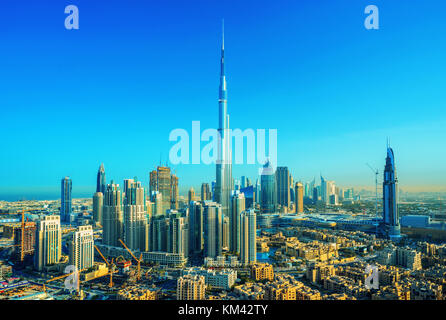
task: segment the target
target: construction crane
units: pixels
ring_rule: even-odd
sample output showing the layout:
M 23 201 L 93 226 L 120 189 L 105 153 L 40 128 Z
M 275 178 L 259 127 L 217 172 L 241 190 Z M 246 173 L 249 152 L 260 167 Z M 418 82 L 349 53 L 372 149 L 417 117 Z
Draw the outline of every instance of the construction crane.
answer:
M 376 225 L 378 220 L 378 179 L 379 171 L 371 166 L 371 165 L 367 163 L 367 166 L 372 170 L 375 175 L 375 211 Z M 376 233 L 377 231 L 378 226 L 377 224 L 376 226 Z
M 20 257 L 20 261 L 23 262 L 24 260 L 25 255 L 24 248 L 25 228 L 25 212 L 33 211 L 37 209 L 26 209 L 28 210 L 22 209 L 21 216 L 21 238 L 20 251 L 21 249 Z M 0 214 L 12 214 L 10 213 L 0 212 L 2 213 Z
M 140 258 L 138 259 L 133 253 L 120 238 L 119 240 L 124 247 L 137 262 L 137 280 L 140 280 L 141 278 L 141 271 L 140 266 L 142 259 L 142 253 L 140 254 Z
M 109 273 L 110 277 L 109 284 L 109 288 L 112 288 L 114 284 L 113 283 L 113 273 L 115 273 L 115 265 L 112 257 L 111 263 L 108 262 L 108 261 L 96 245 L 94 245 L 95 248 L 101 257 L 106 263 L 109 268 Z
M 44 292 L 46 292 L 46 288 L 45 283 L 47 283 L 58 280 L 62 279 L 71 275 L 77 273 L 77 292 L 79 292 L 79 288 L 80 282 L 79 277 L 80 273 L 88 269 L 85 269 L 87 268 L 78 271 L 76 270 L 70 273 L 65 274 L 57 277 L 52 278 L 44 282 L 43 287 Z

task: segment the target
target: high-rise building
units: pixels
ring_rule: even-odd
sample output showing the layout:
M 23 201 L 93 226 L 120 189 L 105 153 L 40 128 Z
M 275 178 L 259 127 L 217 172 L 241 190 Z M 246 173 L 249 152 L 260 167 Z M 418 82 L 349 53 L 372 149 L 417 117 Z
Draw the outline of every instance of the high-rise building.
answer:
M 277 167 L 276 172 L 276 181 L 277 199 L 277 203 L 287 208 L 290 206 L 290 188 L 291 184 L 290 177 L 290 173 L 288 169 L 288 167 Z
M 141 182 L 132 180 L 125 180 L 124 209 L 123 221 L 124 231 L 124 241 L 131 250 L 148 251 L 148 238 L 149 234 L 148 223 L 145 207 L 145 194 L 144 189 L 141 185 Z
M 275 181 L 276 183 L 275 173 L 273 168 L 269 160 L 268 160 L 263 167 L 263 168 L 260 180 L 261 186 L 260 205 L 261 209 L 261 213 L 274 213 L 276 208 L 276 188 Z
M 168 240 L 167 234 L 169 229 L 169 219 L 162 215 L 158 215 L 160 216 L 156 216 L 152 219 L 151 228 L 151 234 L 150 232 L 151 237 L 149 245 L 149 250 L 156 252 L 167 252 L 168 248 L 167 242 Z
M 70 265 L 76 266 L 77 270 L 87 269 L 93 266 L 94 262 L 94 243 L 93 230 L 91 225 L 87 225 L 83 226 L 79 226 L 77 231 L 74 232 L 71 242 L 69 244 L 69 259 Z
M 71 223 L 73 218 L 72 215 L 72 181 L 69 177 L 65 177 L 65 178 L 61 180 L 61 205 L 60 212 L 61 220 L 64 221 Z
M 229 216 L 231 196 L 232 188 L 233 190 L 232 165 L 232 155 L 230 147 L 230 141 L 231 137 L 229 129 L 230 128 L 229 121 L 229 116 L 227 110 L 227 92 L 225 72 L 224 45 L 224 31 L 223 33 L 221 53 L 221 64 L 219 95 L 219 121 L 218 130 L 219 136 L 217 157 L 216 164 L 216 183 L 215 188 L 214 201 L 222 205 L 221 206 L 223 215 Z
M 167 241 L 168 247 L 168 252 L 173 253 L 180 254 L 187 257 L 189 250 L 189 231 L 186 218 L 181 216 L 181 214 L 177 212 L 173 212 L 175 213 L 171 213 L 169 218 L 170 220 L 168 230 L 168 237 Z
M 250 209 L 243 212 L 240 219 L 241 223 L 241 231 L 240 235 L 241 241 L 240 258 L 242 265 L 248 265 L 256 262 L 256 215 L 254 209 Z
M 203 251 L 204 245 L 204 224 L 203 209 L 203 205 L 199 202 L 194 201 L 190 204 L 189 208 L 189 231 L 190 235 L 189 239 L 189 244 L 190 252 L 195 253 L 199 253 Z
M 158 166 L 156 170 L 150 172 L 150 176 L 149 189 L 151 196 L 157 190 L 162 196 L 162 210 L 164 215 L 166 210 L 171 209 L 177 209 L 172 207 L 178 205 L 178 179 L 175 175 L 171 175 L 171 171 L 169 167 Z
M 222 254 L 223 240 L 223 222 L 222 205 L 212 202 L 207 202 L 204 207 L 204 251 L 205 257 L 209 257 L 214 258 Z
M 245 211 L 245 197 L 243 193 L 237 193 L 232 198 L 232 205 L 229 226 L 230 224 L 230 251 L 234 253 L 240 253 L 240 216 L 243 211 Z
M 104 199 L 103 216 L 103 244 L 111 246 L 121 246 L 119 239 L 123 239 L 124 232 L 123 225 L 123 216 L 121 198 L 122 200 L 119 184 L 114 184 L 113 180 L 107 187 Z
M 45 267 L 59 263 L 62 251 L 62 235 L 60 221 L 60 216 L 56 215 L 47 215 L 37 223 L 36 238 L 36 243 L 34 259 L 35 268 L 39 271 L 43 271 Z
M 208 200 L 212 200 L 212 195 L 210 189 L 210 187 L 208 183 L 202 183 L 201 188 L 201 201 L 203 202 Z
M 103 163 L 102 163 L 98 171 L 97 176 L 97 185 L 96 192 L 100 192 L 103 194 L 105 194 L 106 188 L 106 180 L 105 169 Z
M 154 210 L 152 210 L 154 218 L 156 216 L 164 216 L 166 213 L 166 211 L 163 211 L 163 206 L 162 195 L 160 192 L 156 191 L 154 191 L 151 195 L 151 201 L 154 205 Z
M 93 197 L 93 219 L 95 222 L 100 224 L 103 225 L 103 220 L 102 222 L 103 216 L 103 207 L 104 197 L 102 193 L 103 192 L 96 192 Z
M 189 204 L 193 201 L 195 201 L 195 192 L 193 188 L 194 187 L 191 187 L 188 192 L 188 204 Z
M 23 256 L 33 255 L 35 251 L 36 235 L 36 222 L 25 222 L 24 228 L 23 251 Z M 22 229 L 22 227 L 14 228 L 14 259 L 21 259 L 22 255 Z
M 178 209 L 179 193 L 178 185 L 179 179 L 176 175 L 173 174 L 171 177 L 171 206 L 170 208 L 175 210 Z
M 223 231 L 222 244 L 222 248 L 225 250 L 229 250 L 230 242 L 230 226 L 229 217 L 227 216 L 223 216 L 223 225 L 222 229 Z
M 387 147 L 387 151 L 386 164 L 384 170 L 383 193 L 383 220 L 385 228 L 385 232 L 390 239 L 396 239 L 400 238 L 400 227 L 398 207 L 398 182 L 396 173 L 394 153 L 391 147 Z
M 299 182 L 298 181 L 295 185 L 295 200 L 296 213 L 303 213 L 303 205 L 304 195 L 303 184 Z
M 205 277 L 201 275 L 192 275 L 188 274 L 178 278 L 177 283 L 177 300 L 204 300 L 205 296 L 205 292 L 206 286 L 205 281 Z

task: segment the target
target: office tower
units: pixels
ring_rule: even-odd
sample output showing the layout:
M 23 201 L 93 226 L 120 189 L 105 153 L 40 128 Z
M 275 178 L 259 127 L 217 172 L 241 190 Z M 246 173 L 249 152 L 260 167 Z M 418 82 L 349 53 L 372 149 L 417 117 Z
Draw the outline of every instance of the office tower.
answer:
M 230 227 L 230 251 L 233 253 L 240 253 L 240 216 L 243 211 L 245 211 L 245 197 L 243 193 L 237 193 L 232 198 L 232 205 L 230 219 L 229 223 Z
M 171 171 L 169 167 L 158 166 L 156 170 L 150 172 L 150 176 L 149 189 L 151 195 L 156 191 L 162 194 L 162 209 L 163 215 L 167 209 L 171 209 L 173 202 L 174 206 L 177 205 L 178 199 L 178 179 L 175 175 L 171 175 Z
M 288 208 L 290 205 L 290 175 L 289 171 L 287 167 L 277 167 L 276 174 L 276 181 L 277 199 L 277 203 L 283 206 Z
M 188 274 L 178 278 L 177 283 L 177 300 L 205 300 L 205 292 L 206 286 L 205 281 L 205 277 L 201 275 L 192 275 Z
M 261 178 L 261 190 L 260 201 L 261 213 L 274 213 L 276 206 L 276 188 L 275 183 L 276 181 L 274 169 L 272 168 L 271 164 L 268 160 L 263 167 Z
M 77 230 L 73 234 L 72 239 L 69 244 L 69 261 L 70 265 L 76 266 L 77 270 L 88 269 L 94 265 L 94 243 L 93 230 L 91 225 L 87 225 L 85 226 L 79 226 Z
M 240 218 L 241 224 L 241 230 L 240 237 L 241 241 L 240 256 L 241 263 L 244 265 L 248 265 L 256 262 L 256 215 L 253 209 L 243 211 Z
M 201 188 L 201 201 L 203 202 L 208 200 L 212 200 L 212 197 L 209 184 L 207 183 L 202 183 Z
M 158 175 L 156 170 L 154 170 L 150 172 L 149 177 L 150 178 L 149 183 L 149 193 L 150 195 L 158 191 Z
M 232 155 L 230 147 L 230 140 L 231 138 L 229 130 L 229 116 L 227 112 L 227 92 L 225 72 L 224 47 L 224 31 L 223 33 L 221 55 L 221 65 L 219 95 L 219 121 L 218 130 L 219 136 L 216 166 L 216 180 L 214 201 L 221 204 L 221 206 L 223 215 L 229 216 L 231 196 L 231 192 L 233 188 L 232 169 Z
M 244 187 L 248 187 L 252 185 L 252 184 L 249 178 L 247 176 L 246 178 L 246 186 Z
M 313 189 L 313 203 L 315 204 L 317 203 L 319 199 L 319 194 L 318 189 L 319 188 L 315 187 Z
M 295 185 L 295 196 L 296 202 L 295 200 L 296 213 L 303 213 L 303 192 L 304 194 L 303 188 L 303 184 L 299 182 L 298 181 Z
M 167 241 L 168 249 L 167 247 L 168 252 L 173 253 L 181 254 L 187 257 L 189 250 L 189 231 L 187 223 L 187 218 L 183 217 L 177 212 L 170 214 L 169 220 L 170 218 L 168 229 Z
M 74 218 L 73 216 L 72 218 L 72 181 L 69 177 L 65 177 L 65 178 L 61 180 L 61 205 L 60 212 L 61 220 L 64 221 L 71 223 Z
M 195 201 L 195 192 L 193 188 L 194 187 L 191 187 L 188 192 L 188 204 L 189 204 L 193 201 Z
M 34 261 L 35 268 L 39 271 L 43 271 L 46 266 L 57 264 L 61 260 L 62 246 L 62 236 L 60 222 L 60 216 L 56 215 L 47 215 L 37 223 L 36 238 L 36 243 Z
M 36 222 L 25 222 L 24 228 L 23 249 L 23 257 L 34 254 L 35 250 L 36 236 Z M 15 260 L 21 259 L 22 255 L 22 229 L 22 227 L 14 228 L 14 253 L 13 255 Z
M 178 185 L 179 179 L 176 175 L 172 175 L 171 178 L 171 206 L 170 208 L 175 210 L 178 209 L 179 193 Z
M 229 217 L 227 216 L 223 216 L 223 225 L 222 229 L 223 231 L 222 244 L 222 248 L 225 250 L 229 250 L 230 242 L 230 228 Z
M 103 205 L 104 197 L 102 193 L 103 192 L 96 192 L 93 197 L 93 219 L 95 222 L 100 224 L 103 225 L 103 220 L 102 222 L 103 216 Z
M 205 257 L 209 257 L 214 258 L 222 254 L 223 228 L 223 221 L 222 206 L 219 204 L 213 202 L 205 203 L 204 210 L 204 253 Z
M 214 181 L 216 180 L 212 181 L 211 185 L 212 201 L 215 201 L 213 202 L 217 201 L 215 199 L 215 191 L 216 181 Z
M 396 173 L 394 153 L 392 149 L 388 145 L 387 149 L 387 153 L 386 162 L 384 170 L 383 193 L 383 220 L 386 230 L 385 229 L 387 236 L 391 239 L 396 239 L 400 238 L 400 228 L 398 206 L 398 182 Z
M 241 188 L 245 188 L 247 185 L 246 176 L 242 176 L 241 179 Z
M 321 174 L 321 187 L 320 185 L 321 193 L 321 200 L 325 205 L 330 204 L 330 196 L 334 194 L 335 194 L 335 182 L 324 179 Z
M 167 242 L 168 238 L 167 236 L 169 225 L 169 219 L 162 215 L 153 217 L 151 225 L 152 230 L 151 232 L 150 251 L 161 252 L 167 252 L 168 247 Z
M 167 211 L 163 211 L 163 207 L 162 194 L 157 191 L 154 191 L 152 195 L 152 201 L 154 204 L 154 208 L 153 212 L 154 212 L 153 216 L 165 216 L 166 212 Z
M 261 184 L 259 179 L 257 177 L 256 181 L 255 190 L 255 201 L 256 203 L 260 203 L 261 199 L 260 200 L 261 194 Z
M 243 193 L 245 198 L 245 207 L 246 209 L 250 208 L 254 208 L 254 204 L 256 201 L 256 194 L 255 189 L 253 185 L 250 185 L 245 188 L 240 189 L 239 193 Z
M 124 205 L 123 225 L 124 227 L 124 241 L 131 250 L 148 251 L 148 222 L 145 207 L 145 194 L 144 189 L 141 185 L 141 182 L 128 179 L 125 184 Z
M 204 224 L 203 209 L 203 205 L 199 202 L 194 201 L 190 203 L 189 220 L 189 247 L 191 253 L 199 253 L 203 251 L 204 245 Z
M 103 194 L 105 194 L 106 188 L 106 180 L 105 169 L 103 163 L 102 163 L 98 171 L 97 176 L 97 185 L 96 192 L 100 192 Z
M 106 191 L 104 199 L 103 216 L 103 244 L 117 247 L 121 246 L 119 239 L 123 239 L 123 216 L 121 198 L 121 192 L 119 184 L 114 184 L 112 180 L 111 184 L 107 185 Z
M 314 197 L 314 192 L 315 182 L 315 178 L 312 178 L 314 179 L 310 182 L 309 183 L 309 194 L 308 196 L 312 198 Z M 317 201 L 317 199 L 313 199 L 313 201 Z

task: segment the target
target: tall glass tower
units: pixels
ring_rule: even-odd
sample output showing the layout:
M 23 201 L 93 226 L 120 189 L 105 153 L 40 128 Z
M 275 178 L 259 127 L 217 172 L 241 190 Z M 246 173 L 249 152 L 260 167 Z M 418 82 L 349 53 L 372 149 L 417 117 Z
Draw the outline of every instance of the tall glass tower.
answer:
M 61 204 L 60 213 L 61 219 L 62 221 L 71 222 L 70 219 L 72 212 L 72 181 L 69 177 L 65 177 L 65 178 L 61 180 Z
M 105 194 L 106 186 L 106 182 L 105 169 L 103 163 L 102 163 L 98 171 L 97 176 L 97 187 L 96 192 L 101 192 L 104 196 Z
M 216 164 L 216 174 L 215 197 L 215 201 L 221 204 L 223 216 L 229 216 L 232 186 L 232 156 L 230 148 L 229 116 L 227 113 L 227 93 L 225 73 L 224 48 L 224 27 L 223 32 L 221 54 L 221 68 L 219 94 L 219 124 L 218 131 L 219 135 L 218 148 L 218 152 Z
M 384 221 L 386 235 L 391 239 L 396 239 L 400 238 L 400 228 L 398 208 L 398 182 L 396 174 L 394 153 L 392 149 L 388 145 L 387 150 L 386 164 L 384 170 L 383 193 L 383 223 Z

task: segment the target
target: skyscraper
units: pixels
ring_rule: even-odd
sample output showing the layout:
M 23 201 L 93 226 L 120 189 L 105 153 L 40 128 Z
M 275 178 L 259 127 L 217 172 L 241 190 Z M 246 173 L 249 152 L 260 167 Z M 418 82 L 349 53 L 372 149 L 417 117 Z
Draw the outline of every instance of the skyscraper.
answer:
M 129 180 L 124 180 L 128 182 L 125 187 L 123 224 L 124 228 L 124 241 L 128 247 L 132 250 L 148 251 L 148 232 L 149 234 L 147 217 L 145 207 L 145 194 L 144 189 L 139 181 Z
M 202 183 L 201 188 L 201 201 L 203 202 L 208 200 L 212 200 L 212 197 L 209 184 L 207 183 Z
M 295 203 L 296 213 L 303 213 L 303 192 L 304 194 L 303 188 L 303 184 L 299 182 L 298 181 L 295 185 Z
M 96 192 L 93 197 L 93 219 L 95 222 L 100 224 L 103 225 L 103 207 L 104 197 L 102 193 L 103 192 Z
M 69 177 L 65 177 L 65 178 L 61 180 L 61 205 L 60 212 L 61 220 L 64 221 L 71 223 L 72 222 L 71 220 L 75 217 L 72 217 L 72 181 Z
M 394 153 L 391 147 L 387 147 L 387 153 L 386 162 L 384 170 L 383 193 L 383 220 L 385 228 L 385 232 L 390 239 L 396 239 L 400 238 L 400 228 L 398 206 L 398 182 L 396 173 Z
M 38 271 L 42 271 L 47 266 L 56 264 L 60 262 L 62 251 L 62 235 L 60 221 L 60 216 L 56 215 L 47 215 L 37 223 L 36 238 L 36 244 L 34 262 L 35 267 Z
M 93 230 L 91 225 L 84 226 L 79 226 L 77 231 L 74 232 L 71 242 L 69 244 L 69 258 L 70 264 L 76 266 L 77 270 L 80 270 L 92 267 L 94 263 L 94 245 Z
M 215 258 L 218 256 L 222 255 L 223 239 L 223 219 L 222 208 L 220 204 L 210 202 L 205 204 L 204 209 L 204 253 L 205 257 Z
M 189 232 L 186 218 L 181 216 L 179 212 L 177 212 L 170 214 L 170 220 L 168 228 L 168 237 L 167 242 L 168 248 L 168 252 L 181 254 L 187 257 L 189 250 Z
M 237 193 L 232 198 L 232 205 L 230 219 L 229 223 L 230 229 L 230 251 L 234 253 L 240 253 L 240 216 L 243 211 L 245 211 L 245 197 L 243 193 Z
M 189 204 L 193 201 L 195 201 L 195 192 L 193 188 L 194 187 L 191 187 L 188 192 L 188 204 Z
M 275 184 L 276 180 L 274 170 L 269 160 L 268 160 L 263 167 L 263 168 L 260 180 L 261 185 L 260 206 L 261 213 L 274 213 L 276 206 L 276 188 Z
M 163 215 L 167 209 L 177 209 L 178 201 L 178 177 L 172 174 L 170 168 L 166 166 L 158 166 L 157 169 L 150 172 L 150 176 L 149 189 L 150 195 L 153 195 L 155 191 L 161 193 L 162 197 L 162 209 Z
M 171 179 L 171 206 L 170 208 L 175 210 L 178 209 L 179 192 L 178 185 L 179 179 L 176 175 L 172 174 Z
M 100 192 L 103 194 L 105 194 L 106 188 L 106 180 L 105 169 L 103 163 L 101 163 L 100 167 L 97 174 L 97 185 L 96 192 Z
M 189 239 L 189 248 L 192 253 L 198 253 L 203 251 L 204 245 L 204 224 L 203 209 L 203 205 L 199 202 L 193 201 L 189 206 L 189 231 L 190 235 Z
M 241 223 L 241 231 L 240 235 L 241 241 L 240 258 L 242 265 L 248 265 L 256 262 L 256 215 L 254 209 L 250 209 L 243 212 L 240 219 Z
M 218 130 L 219 136 L 217 157 L 216 166 L 216 176 L 215 195 L 214 200 L 221 204 L 223 215 L 229 216 L 231 191 L 233 187 L 232 170 L 232 154 L 230 148 L 230 140 L 231 138 L 229 130 L 229 116 L 227 112 L 227 92 L 225 72 L 224 47 L 224 30 L 223 32 L 221 54 L 221 65 L 219 95 L 219 123 Z
M 288 168 L 289 167 L 277 167 L 276 172 L 276 176 L 277 182 L 276 180 L 277 198 L 277 203 L 287 208 L 290 206 L 290 189 L 291 183 L 290 174 Z
M 119 239 L 123 239 L 123 216 L 121 198 L 121 192 L 119 184 L 114 184 L 113 180 L 107 187 L 104 199 L 103 216 L 103 244 L 111 246 L 120 246 Z

